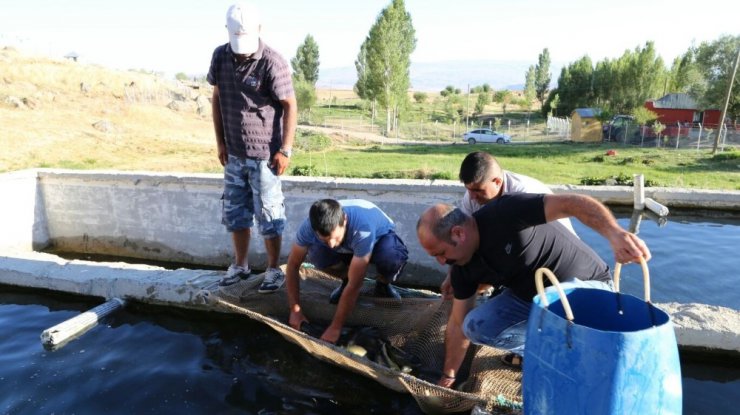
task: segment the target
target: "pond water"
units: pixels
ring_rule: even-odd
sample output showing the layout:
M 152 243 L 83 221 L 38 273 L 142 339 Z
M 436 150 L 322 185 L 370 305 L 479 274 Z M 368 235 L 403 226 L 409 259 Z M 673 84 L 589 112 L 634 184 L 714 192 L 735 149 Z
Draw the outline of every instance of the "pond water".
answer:
M 666 302 L 699 303 L 722 306 L 740 310 L 740 296 L 737 292 L 737 284 L 740 280 L 740 214 L 705 211 L 699 212 L 678 211 L 670 214 L 667 220 L 658 221 L 645 217 L 639 223 L 637 234 L 647 243 L 653 258 L 648 262 L 651 279 L 651 298 L 654 303 Z M 574 220 L 573 225 L 580 237 L 590 246 L 613 268 L 614 262 L 612 251 L 607 241 L 595 232 Z M 643 282 L 641 266 L 635 264 L 622 267 L 621 291 L 643 298 Z M 618 210 L 614 213 L 622 227 L 629 229 L 632 211 Z
M 43 349 L 39 336 L 42 331 L 96 305 L 88 299 L 78 298 L 65 299 L 57 294 L 33 292 L 0 285 L 0 321 L 4 333 L 0 341 L 0 414 L 229 414 L 355 414 L 420 413 L 411 396 L 393 392 L 369 379 L 351 374 L 313 358 L 266 326 L 243 317 L 132 304 L 62 348 L 52 351 Z
M 0 286 L 0 322 L 3 334 L 0 338 L 0 414 L 60 414 L 199 413 L 296 414 L 420 414 L 411 396 L 393 392 L 366 378 L 319 361 L 266 327 L 243 317 L 146 306 L 134 304 L 110 317 L 80 338 L 55 351 L 44 350 L 39 339 L 41 331 L 98 304 L 99 300 Z M 698 302 L 740 309 L 740 298 L 735 289 L 737 280 L 737 245 L 740 240 L 740 218 L 730 216 L 716 217 L 674 214 L 664 226 L 644 218 L 638 233 L 649 245 L 654 258 L 650 263 L 653 302 Z M 683 359 L 684 414 L 736 413 L 740 403 L 740 365 L 736 362 L 712 362 Z M 622 279 L 623 291 L 640 296 L 642 287 L 640 266 L 624 267 Z M 596 234 L 574 223 L 581 237 L 610 263 L 612 257 L 608 245 Z M 629 226 L 630 212 L 618 212 L 620 224 Z

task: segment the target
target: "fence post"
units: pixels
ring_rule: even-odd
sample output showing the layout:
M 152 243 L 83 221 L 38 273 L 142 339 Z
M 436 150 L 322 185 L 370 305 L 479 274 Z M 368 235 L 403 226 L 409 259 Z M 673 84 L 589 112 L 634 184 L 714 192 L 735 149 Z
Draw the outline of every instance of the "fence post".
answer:
M 627 144 L 627 135 L 629 128 L 629 122 L 625 122 L 624 128 L 624 132 L 623 137 L 625 147 Z
M 700 122 L 699 125 L 699 133 L 697 141 L 697 152 L 700 148 L 700 143 L 702 134 L 703 126 Z
M 680 134 L 681 128 L 680 123 L 677 122 L 677 126 L 678 130 L 677 129 L 676 144 L 676 150 L 680 149 L 679 148 Z

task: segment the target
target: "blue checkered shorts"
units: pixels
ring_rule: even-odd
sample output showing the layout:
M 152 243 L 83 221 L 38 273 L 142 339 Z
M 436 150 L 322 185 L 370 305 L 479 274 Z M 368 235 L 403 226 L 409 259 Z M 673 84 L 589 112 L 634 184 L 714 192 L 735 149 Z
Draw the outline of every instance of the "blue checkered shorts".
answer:
M 267 239 L 282 235 L 286 220 L 284 202 L 280 178 L 270 169 L 270 160 L 243 159 L 229 155 L 224 171 L 224 185 L 222 217 L 222 222 L 229 232 L 252 228 L 256 216 L 260 234 Z

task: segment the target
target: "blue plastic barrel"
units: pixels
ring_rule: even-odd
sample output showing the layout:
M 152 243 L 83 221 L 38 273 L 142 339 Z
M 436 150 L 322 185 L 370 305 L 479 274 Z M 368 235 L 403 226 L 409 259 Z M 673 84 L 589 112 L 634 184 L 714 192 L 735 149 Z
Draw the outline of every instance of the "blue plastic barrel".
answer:
M 535 297 L 529 317 L 523 366 L 523 408 L 525 414 L 682 414 L 682 389 L 679 356 L 674 330 L 669 315 L 650 303 L 630 295 L 596 289 L 575 288 L 563 291 L 567 304 L 557 292 L 547 292 Z M 569 313 L 574 317 L 571 322 L 567 317 Z M 566 312 L 569 303 L 572 313 Z

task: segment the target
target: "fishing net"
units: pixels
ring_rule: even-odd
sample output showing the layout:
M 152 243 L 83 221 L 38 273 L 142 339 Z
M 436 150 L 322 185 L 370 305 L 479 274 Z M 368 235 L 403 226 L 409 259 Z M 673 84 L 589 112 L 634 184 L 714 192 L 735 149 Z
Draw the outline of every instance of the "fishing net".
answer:
M 496 414 L 520 413 L 521 407 L 521 371 L 512 369 L 500 362 L 500 358 L 506 351 L 484 346 L 471 346 L 458 375 L 458 384 L 453 390 L 435 385 L 441 373 L 444 360 L 444 335 L 451 303 L 440 299 L 439 295 L 428 291 L 399 288 L 402 299 L 378 298 L 373 297 L 374 280 L 366 280 L 353 311 L 345 323 L 345 327 L 358 326 L 376 328 L 380 339 L 379 350 L 371 350 L 365 357 L 354 354 L 346 348 L 325 342 L 302 331 L 295 330 L 287 324 L 289 312 L 285 287 L 272 294 L 258 294 L 256 288 L 258 281 L 241 281 L 228 287 L 216 286 L 202 292 L 202 299 L 218 310 L 242 314 L 268 325 L 288 340 L 296 344 L 318 359 L 364 375 L 395 391 L 411 394 L 425 413 L 442 414 L 465 412 L 477 407 Z M 317 270 L 303 267 L 300 272 L 301 280 L 300 296 L 302 312 L 312 322 L 330 322 L 337 306 L 328 303 L 329 294 L 340 284 L 339 280 Z

